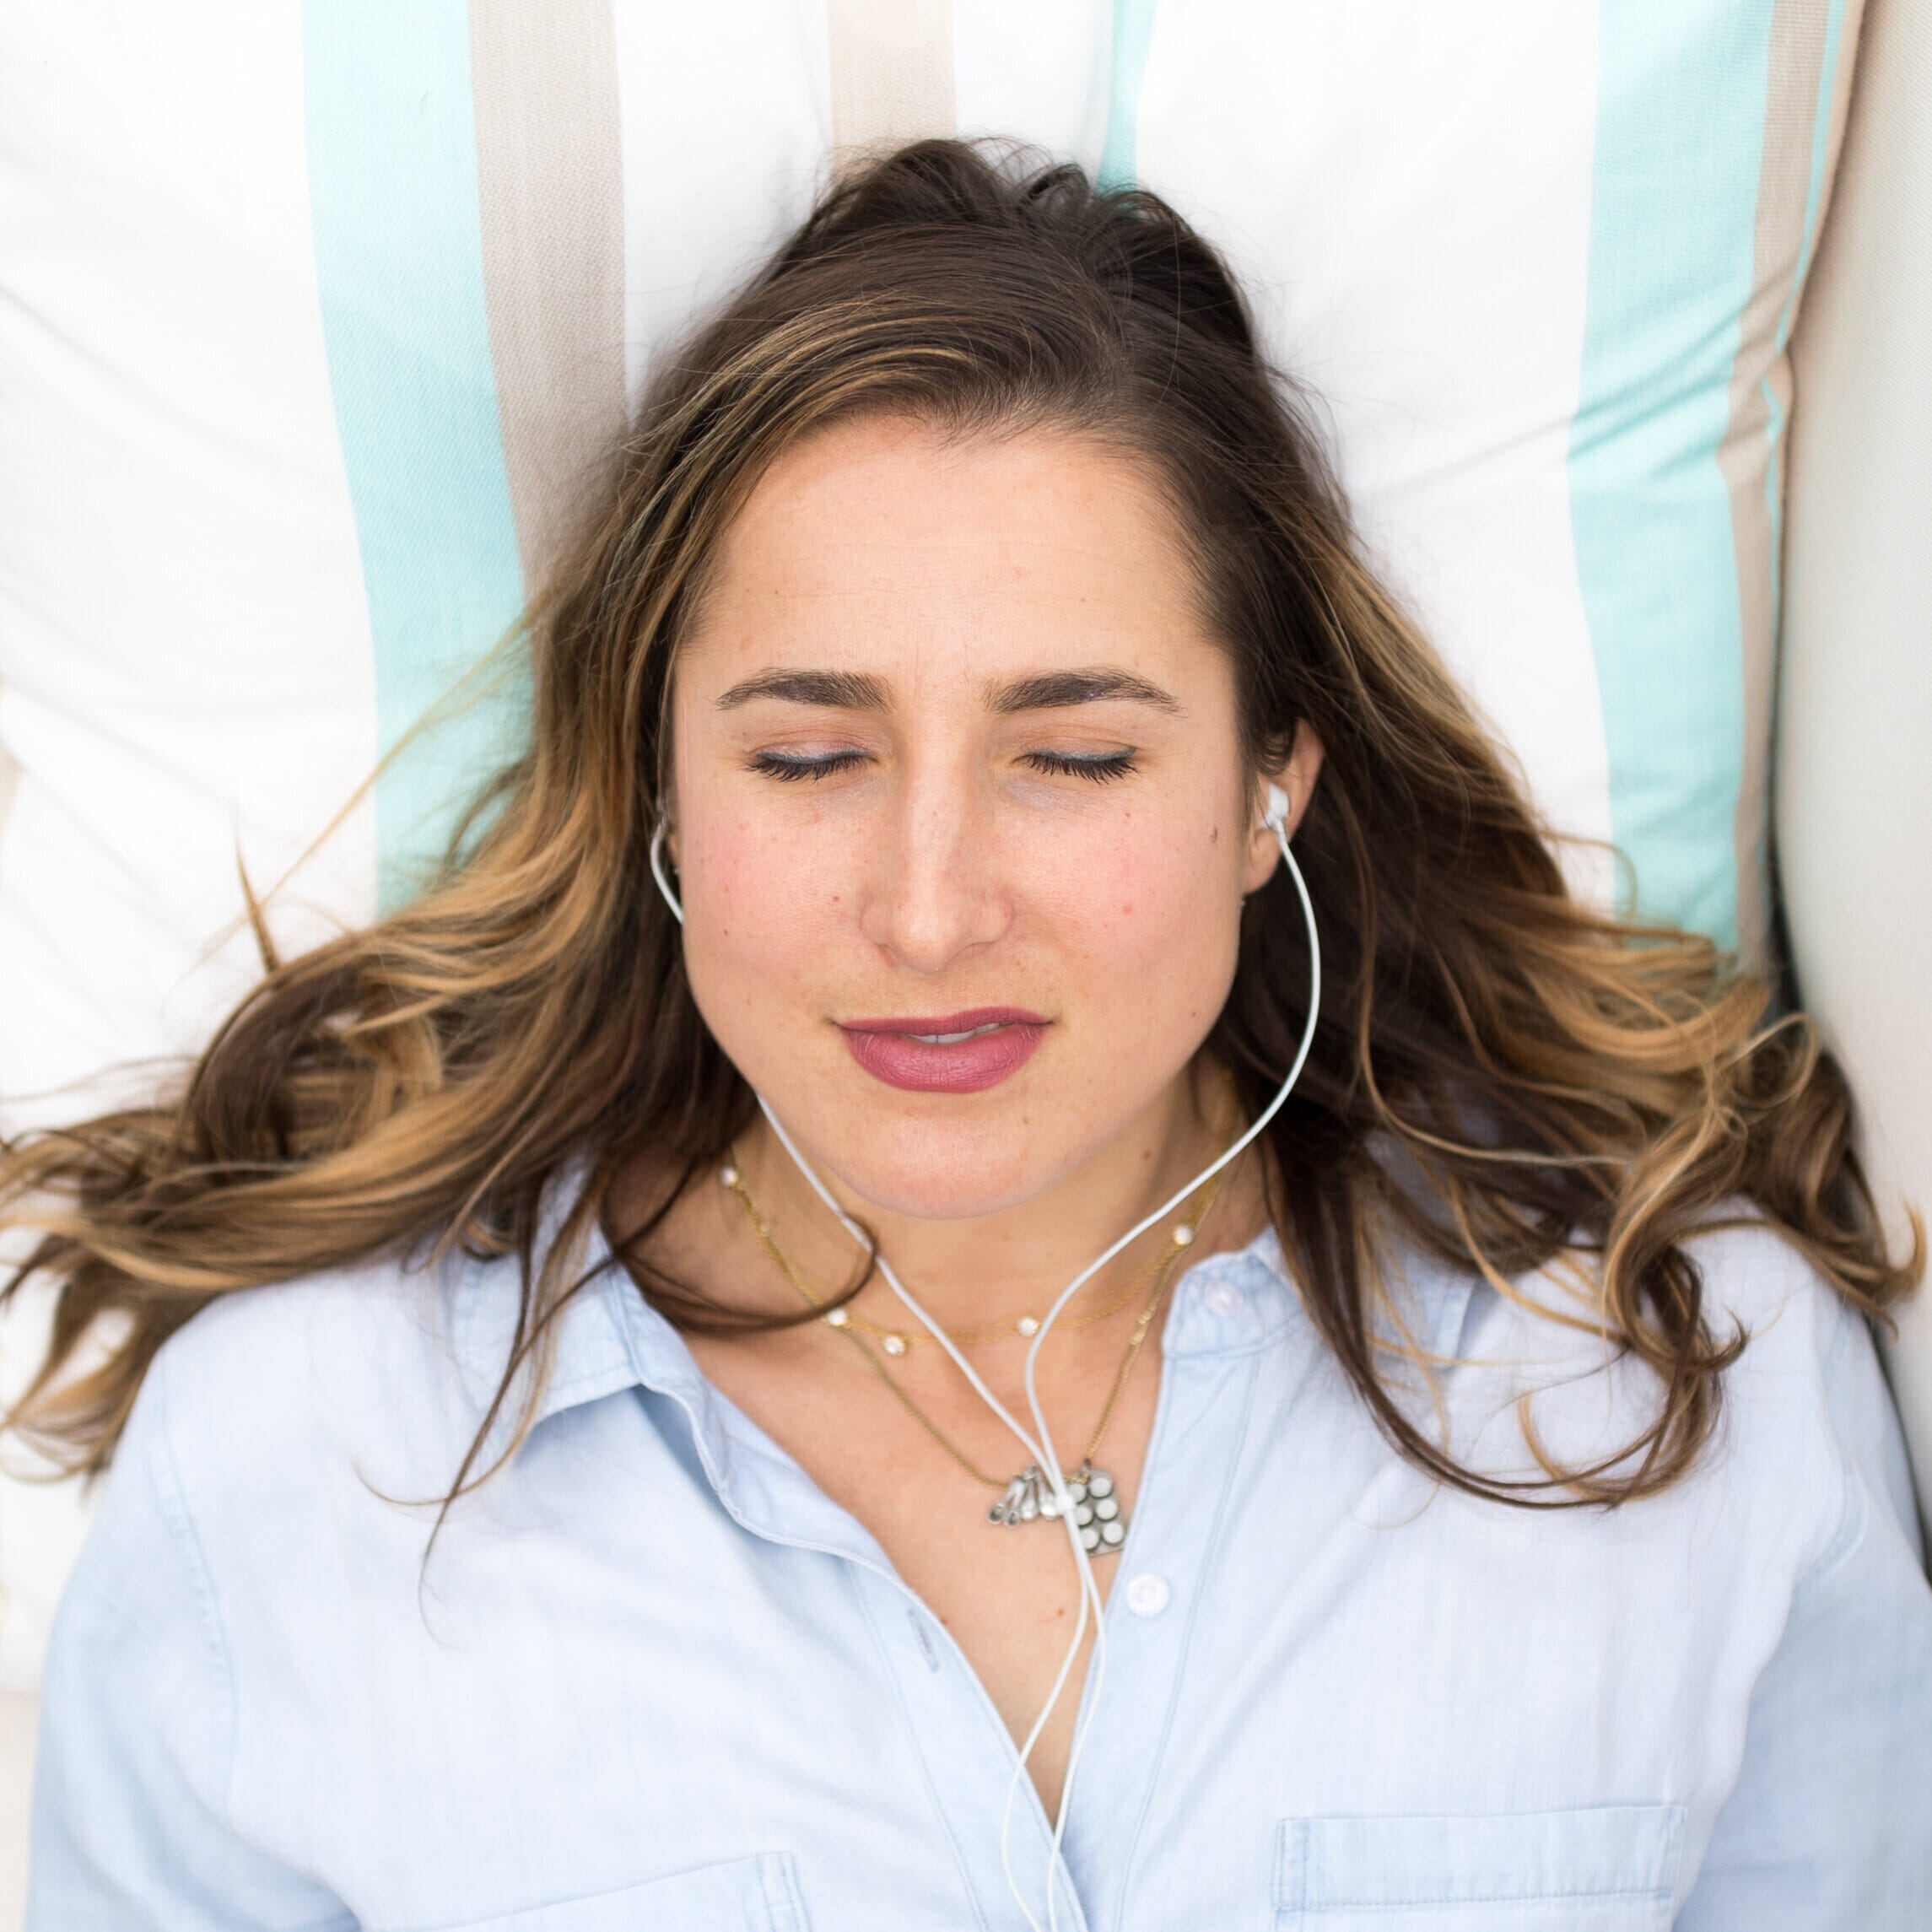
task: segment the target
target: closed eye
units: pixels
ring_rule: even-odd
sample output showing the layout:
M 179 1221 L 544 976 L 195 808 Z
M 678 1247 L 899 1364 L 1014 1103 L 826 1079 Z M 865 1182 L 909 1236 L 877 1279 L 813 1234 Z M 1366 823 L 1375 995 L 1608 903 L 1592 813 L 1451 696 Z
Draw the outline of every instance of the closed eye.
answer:
M 786 782 L 823 779 L 867 761 L 867 753 L 849 751 L 808 757 L 765 751 L 754 753 L 749 761 L 749 769 Z
M 1129 775 L 1135 769 L 1136 750 L 1131 747 L 1117 753 L 1087 755 L 1042 751 L 1026 753 L 1024 761 L 1035 769 L 1052 775 L 1080 777 L 1099 784 Z M 867 753 L 851 750 L 812 757 L 763 751 L 753 754 L 748 769 L 785 782 L 821 780 L 869 761 Z
M 1057 775 L 1077 776 L 1098 782 L 1105 782 L 1129 775 L 1135 769 L 1135 747 L 1105 754 L 1080 755 L 1047 751 L 1027 753 L 1024 761 L 1038 770 Z

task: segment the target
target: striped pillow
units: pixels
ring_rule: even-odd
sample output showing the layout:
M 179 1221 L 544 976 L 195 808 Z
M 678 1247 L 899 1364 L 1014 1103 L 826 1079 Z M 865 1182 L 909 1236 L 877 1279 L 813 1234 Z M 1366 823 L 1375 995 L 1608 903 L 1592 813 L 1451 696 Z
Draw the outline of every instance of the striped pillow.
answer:
M 1325 399 L 1364 539 L 1516 754 L 1553 825 L 1628 853 L 1641 905 L 1761 953 L 1767 930 L 1765 796 L 1789 332 L 1830 184 L 1860 0 L 1616 0 L 1597 9 L 1534 0 L 294 0 L 186 5 L 14 0 L 0 25 L 0 741 L 19 769 L 0 837 L 0 1097 L 12 1127 L 77 1104 L 30 1096 L 115 1061 L 193 1046 L 254 974 L 235 868 L 281 891 L 275 922 L 290 947 L 407 895 L 461 799 L 517 741 L 522 697 L 514 666 L 408 744 L 317 853 L 303 855 L 377 760 L 502 637 L 548 565 L 588 456 L 620 424 L 658 346 L 799 219 L 837 142 L 939 132 L 1013 133 L 1165 193 L 1228 249 L 1255 289 L 1274 353 Z M 62 1501 L 0 1490 L 0 1679 L 28 1673 L 65 1542 Z M 1619 891 L 1605 855 L 1579 847 L 1574 876 L 1606 901 Z
M 1202 219 L 1263 290 L 1277 353 L 1330 401 L 1344 478 L 1367 538 L 1485 713 L 1513 747 L 1550 819 L 1564 832 L 1614 841 L 1633 864 L 1638 905 L 1762 956 L 1767 935 L 1767 778 L 1789 333 L 1829 188 L 1852 65 L 1858 0 L 1621 0 L 1596 8 L 1499 0 L 1476 10 L 1407 0 L 1353 0 L 1346 7 L 1196 0 L 1120 6 L 1109 166 L 1141 177 Z M 1580 856 L 1579 876 L 1600 897 L 1615 892 L 1605 859 Z

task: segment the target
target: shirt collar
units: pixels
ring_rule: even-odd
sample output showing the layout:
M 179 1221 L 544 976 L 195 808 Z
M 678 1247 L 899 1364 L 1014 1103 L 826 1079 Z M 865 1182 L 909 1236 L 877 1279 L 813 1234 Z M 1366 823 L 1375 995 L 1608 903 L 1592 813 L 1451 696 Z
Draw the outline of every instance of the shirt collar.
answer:
M 591 1230 L 582 1265 L 590 1276 L 560 1315 L 552 1373 L 537 1411 L 537 1421 L 634 1385 L 677 1397 L 691 1411 L 704 1446 L 728 1461 L 728 1444 L 707 1381 L 676 1326 L 649 1304 L 628 1271 L 613 1255 L 600 1228 Z M 1163 1352 L 1179 1359 L 1247 1354 L 1273 1346 L 1292 1330 L 1310 1325 L 1272 1226 L 1243 1248 L 1208 1255 L 1182 1274 L 1163 1332 Z M 1410 1338 L 1440 1359 L 1454 1356 L 1474 1282 L 1467 1271 L 1448 1270 L 1411 1249 L 1397 1249 L 1390 1285 L 1395 1309 Z M 560 1204 L 574 1198 L 581 1174 L 554 1193 Z M 561 1211 L 545 1217 L 552 1228 L 561 1221 Z M 507 1347 L 494 1357 L 498 1373 Z

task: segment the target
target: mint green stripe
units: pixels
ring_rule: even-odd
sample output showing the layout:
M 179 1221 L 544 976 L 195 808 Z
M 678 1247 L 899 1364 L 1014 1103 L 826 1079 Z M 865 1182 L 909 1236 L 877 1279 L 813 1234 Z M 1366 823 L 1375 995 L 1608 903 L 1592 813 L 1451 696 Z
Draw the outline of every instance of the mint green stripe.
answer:
M 1752 274 L 1773 0 L 1620 0 L 1599 10 L 1599 94 L 1581 391 L 1568 460 L 1573 526 L 1583 602 L 1592 640 L 1609 759 L 1612 834 L 1634 864 L 1638 910 L 1708 932 L 1726 947 L 1736 945 L 1738 894 L 1733 825 L 1744 760 L 1741 616 L 1728 488 L 1716 457 L 1728 424 L 1730 383 Z
M 1113 0 L 1109 114 L 1097 183 L 1104 191 L 1131 188 L 1137 181 L 1137 142 L 1140 110 L 1157 0 Z
M 459 0 L 306 0 L 304 8 L 306 138 L 316 257 L 332 396 L 362 559 L 374 654 L 379 749 L 385 754 L 456 685 L 515 621 L 524 596 L 499 424 L 485 305 L 467 5 Z M 378 778 L 375 793 L 380 899 L 385 910 L 406 899 L 444 849 L 461 807 L 516 746 L 526 716 L 526 687 L 515 674 L 412 742 Z

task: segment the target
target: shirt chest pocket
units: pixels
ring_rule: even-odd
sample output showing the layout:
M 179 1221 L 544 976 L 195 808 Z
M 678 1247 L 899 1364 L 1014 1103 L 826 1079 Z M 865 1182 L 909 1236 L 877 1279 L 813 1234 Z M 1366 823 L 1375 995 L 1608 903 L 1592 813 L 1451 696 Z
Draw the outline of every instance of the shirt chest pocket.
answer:
M 777 1852 L 709 1865 L 608 1892 L 536 1907 L 451 1928 L 449 1932 L 810 1932 L 791 1854 Z
M 1643 1932 L 1668 1925 L 1684 1819 L 1681 1805 L 1615 1805 L 1513 1814 L 1311 1818 L 1284 1821 L 1279 1831 L 1274 1893 L 1276 1932 Z

